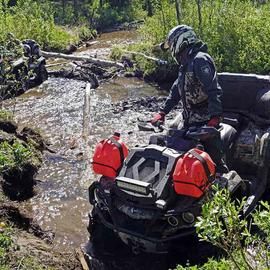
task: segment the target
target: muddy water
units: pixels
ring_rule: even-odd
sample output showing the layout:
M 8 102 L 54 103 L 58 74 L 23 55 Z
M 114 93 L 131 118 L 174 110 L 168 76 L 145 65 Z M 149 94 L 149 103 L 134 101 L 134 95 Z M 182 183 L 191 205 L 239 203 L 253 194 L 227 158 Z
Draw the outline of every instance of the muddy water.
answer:
M 95 179 L 94 175 L 90 174 L 88 179 L 82 179 L 86 164 L 83 158 L 86 146 L 83 136 L 83 118 L 85 87 L 85 83 L 72 80 L 51 78 L 37 88 L 31 90 L 24 95 L 17 98 L 15 108 L 13 100 L 6 102 L 5 106 L 14 110 L 16 119 L 22 126 L 27 125 L 39 129 L 51 145 L 50 147 L 57 153 L 53 154 L 46 153 L 44 163 L 37 176 L 39 191 L 37 195 L 24 205 L 33 211 L 33 215 L 43 229 L 52 229 L 56 234 L 55 244 L 65 248 L 75 247 L 86 241 L 88 236 L 86 229 L 88 220 L 87 216 L 90 208 L 87 198 L 87 189 L 91 181 Z M 89 140 L 91 144 L 90 156 L 98 141 L 109 136 L 115 131 L 119 131 L 123 139 L 131 147 L 137 144 L 145 143 L 148 137 L 142 132 L 136 132 L 136 119 L 140 114 L 129 110 L 115 114 L 111 103 L 126 100 L 130 97 L 158 94 L 156 89 L 136 79 L 128 79 L 120 78 L 112 82 L 102 85 L 96 90 L 92 90 L 90 114 L 91 118 Z
M 25 207 L 32 211 L 34 219 L 38 221 L 43 229 L 53 230 L 55 234 L 55 245 L 64 249 L 74 248 L 87 241 L 88 237 L 87 231 L 88 215 L 90 208 L 88 201 L 87 189 L 89 185 L 96 177 L 91 173 L 86 178 L 83 172 L 88 171 L 84 157 L 86 147 L 86 143 L 83 137 L 83 118 L 85 91 L 85 83 L 73 80 L 51 78 L 40 86 L 29 91 L 15 100 L 6 102 L 5 107 L 15 112 L 15 118 L 21 126 L 26 125 L 39 129 L 56 153 L 54 154 L 46 153 L 44 163 L 37 176 L 39 193 L 29 201 L 25 203 Z M 86 153 L 90 157 L 96 144 L 100 140 L 109 136 L 115 131 L 120 132 L 124 141 L 126 141 L 129 147 L 146 142 L 148 138 L 144 132 L 136 132 L 136 118 L 141 114 L 127 110 L 115 115 L 112 103 L 123 101 L 133 98 L 158 94 L 158 89 L 137 79 L 118 78 L 107 83 L 102 84 L 98 89 L 91 92 L 90 111 L 90 133 L 88 138 L 91 146 L 90 153 Z M 111 34 L 105 34 L 93 48 L 79 53 L 88 54 L 99 53 L 105 57 L 108 53 L 112 44 L 123 42 L 130 42 L 134 35 L 126 32 L 118 32 Z

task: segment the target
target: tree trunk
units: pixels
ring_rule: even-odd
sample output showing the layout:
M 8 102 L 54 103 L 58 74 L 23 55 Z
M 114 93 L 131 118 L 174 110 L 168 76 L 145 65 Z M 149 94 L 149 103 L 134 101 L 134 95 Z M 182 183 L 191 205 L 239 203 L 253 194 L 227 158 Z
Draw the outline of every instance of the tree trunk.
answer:
M 181 16 L 182 18 L 181 13 L 181 9 L 180 0 L 175 0 L 176 10 L 176 12 L 178 24 L 180 24 L 181 20 Z
M 146 5 L 147 15 L 151 17 L 152 15 L 153 17 L 153 8 L 151 0 L 146 0 Z
M 163 31 L 164 37 L 167 33 L 167 28 L 165 16 L 164 12 L 164 8 L 163 5 L 162 0 L 160 0 L 160 5 L 162 17 L 163 25 L 164 33 Z
M 200 38 L 203 38 L 203 34 L 202 23 L 202 14 L 201 12 L 202 0 L 196 0 L 197 4 L 198 12 L 199 28 L 199 32 Z
M 75 24 L 78 20 L 78 7 L 79 9 L 77 0 L 73 0 L 73 4 L 74 14 L 74 18 Z
M 153 61 L 158 64 L 161 65 L 166 65 L 167 63 L 168 62 L 161 59 L 156 58 L 151 56 L 149 56 L 141 52 L 127 51 L 123 51 L 127 54 L 138 55 L 144 57 L 146 59 Z
M 73 61 L 83 61 L 88 62 L 104 67 L 116 67 L 122 69 L 124 68 L 124 65 L 121 63 L 108 60 L 100 59 L 92 57 L 84 56 L 79 56 L 69 55 L 61 53 L 49 52 L 42 51 L 42 55 L 46 58 L 61 58 Z
M 103 0 L 100 0 L 99 3 L 99 7 L 102 8 L 103 4 Z
M 62 15 L 64 19 L 66 7 L 66 0 L 62 0 Z

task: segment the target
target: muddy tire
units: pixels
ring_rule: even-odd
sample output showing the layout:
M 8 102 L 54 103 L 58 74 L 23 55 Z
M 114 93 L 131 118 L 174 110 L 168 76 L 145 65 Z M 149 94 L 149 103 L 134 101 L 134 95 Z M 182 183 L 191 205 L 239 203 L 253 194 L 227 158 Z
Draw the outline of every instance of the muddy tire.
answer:
M 94 243 L 100 241 L 104 235 L 108 234 L 111 230 L 104 226 L 100 220 L 97 214 L 93 213 L 96 212 L 93 210 L 91 214 L 89 216 L 89 224 L 87 228 L 90 236 L 90 241 Z
M 106 253 L 108 252 L 110 253 L 123 247 L 126 247 L 124 243 L 121 240 L 116 234 L 115 232 L 103 225 L 97 214 L 96 214 L 94 208 L 92 212 L 89 216 L 89 223 L 88 228 L 87 228 L 90 235 L 89 239 L 95 249 L 99 250 Z
M 48 75 L 47 68 L 46 70 L 45 64 L 40 64 L 39 68 L 38 66 L 37 74 L 35 79 L 35 83 L 38 85 L 42 83 L 48 79 Z

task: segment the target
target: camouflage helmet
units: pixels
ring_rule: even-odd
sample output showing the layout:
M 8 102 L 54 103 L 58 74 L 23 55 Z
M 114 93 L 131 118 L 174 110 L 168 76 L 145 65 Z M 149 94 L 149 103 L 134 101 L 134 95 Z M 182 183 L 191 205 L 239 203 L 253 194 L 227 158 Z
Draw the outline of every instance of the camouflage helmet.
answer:
M 170 30 L 168 34 L 166 39 L 160 46 L 162 50 L 166 50 L 170 49 L 172 54 L 173 58 L 177 61 L 179 54 L 180 54 L 190 45 L 195 43 L 199 40 L 198 39 L 192 27 L 185 25 L 179 25 Z

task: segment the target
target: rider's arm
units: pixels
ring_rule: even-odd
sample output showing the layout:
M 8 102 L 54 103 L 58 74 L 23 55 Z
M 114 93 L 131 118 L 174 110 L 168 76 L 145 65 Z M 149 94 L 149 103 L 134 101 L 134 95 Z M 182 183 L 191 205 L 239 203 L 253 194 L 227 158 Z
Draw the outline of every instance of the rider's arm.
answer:
M 179 102 L 181 98 L 178 87 L 178 79 L 177 79 L 172 86 L 170 90 L 170 93 L 166 100 L 164 105 L 160 109 L 160 111 L 165 112 L 163 113 L 168 114 Z
M 194 71 L 196 76 L 199 80 L 201 83 L 203 87 L 203 91 L 208 95 L 208 107 L 209 113 L 211 118 L 215 116 L 222 116 L 222 105 L 221 101 L 222 95 L 222 90 L 218 83 L 217 79 L 217 75 L 215 66 L 210 56 L 206 54 L 205 54 L 195 59 L 194 64 Z

